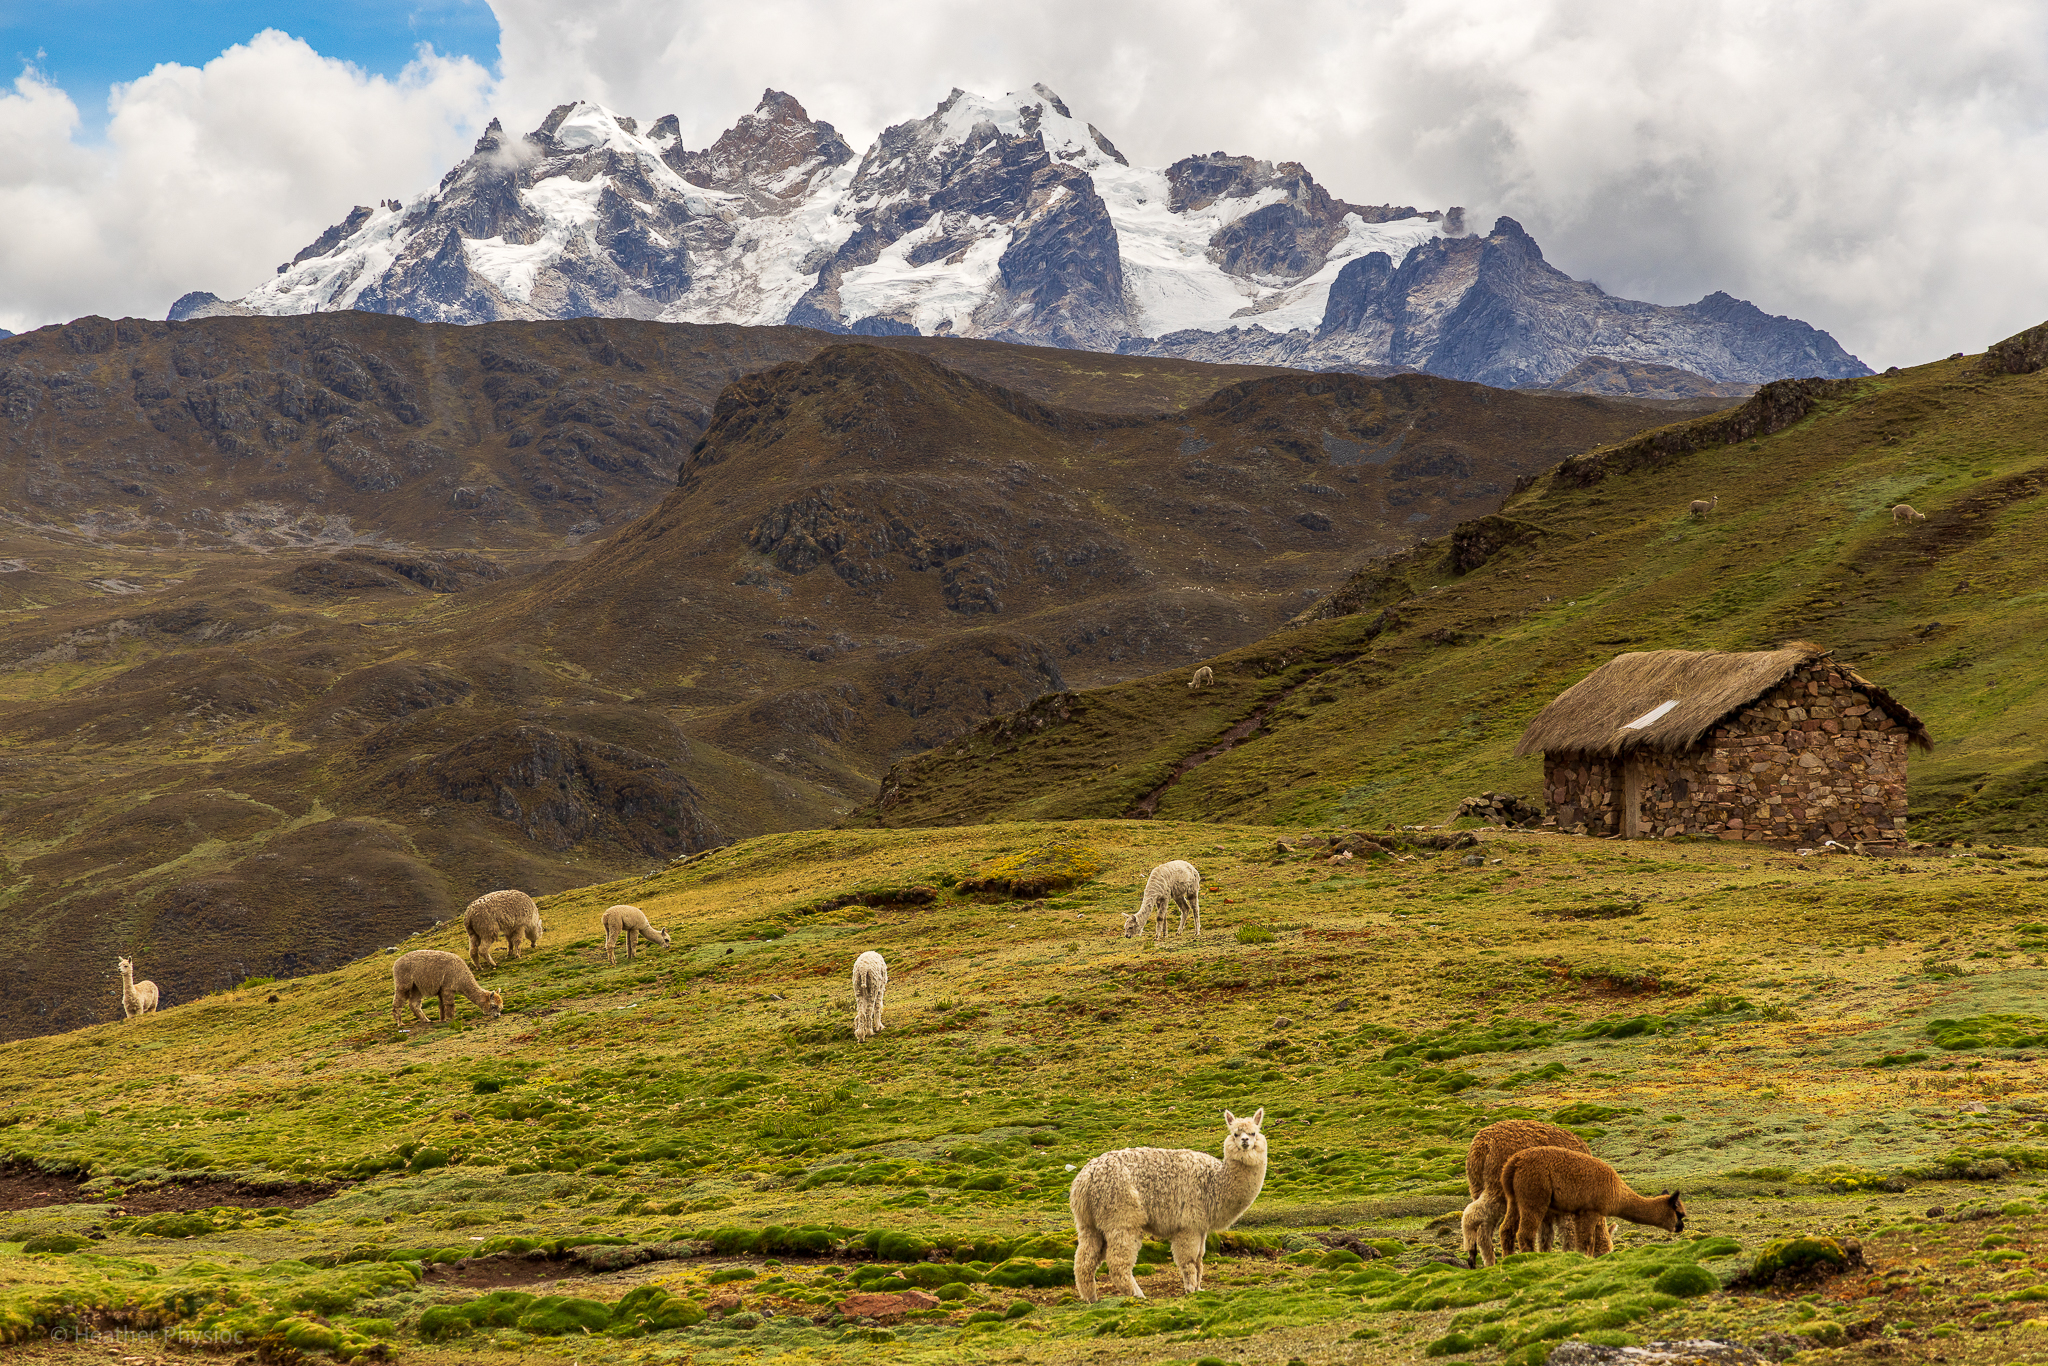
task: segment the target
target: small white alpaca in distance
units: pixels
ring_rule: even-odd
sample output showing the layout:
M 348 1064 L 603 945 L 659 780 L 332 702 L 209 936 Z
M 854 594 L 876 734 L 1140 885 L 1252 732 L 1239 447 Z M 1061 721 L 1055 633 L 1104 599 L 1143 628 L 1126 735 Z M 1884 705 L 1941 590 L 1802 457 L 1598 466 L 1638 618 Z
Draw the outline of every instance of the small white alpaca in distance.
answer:
M 1713 512 L 1718 506 L 1718 494 L 1711 501 L 1705 500 L 1693 500 L 1689 506 L 1689 512 L 1692 517 L 1703 518 Z
M 858 955 L 853 970 L 853 984 L 855 996 L 855 1017 L 854 1032 L 857 1041 L 863 1042 L 884 1029 L 882 1020 L 888 977 L 886 962 L 880 954 L 870 950 Z
M 1195 914 L 1195 938 L 1201 938 L 1201 921 L 1199 901 L 1200 875 L 1195 866 L 1185 860 L 1174 860 L 1154 867 L 1148 875 L 1138 912 L 1123 915 L 1123 937 L 1143 937 L 1148 919 L 1156 915 L 1156 942 L 1163 945 L 1166 930 L 1165 917 L 1174 906 L 1179 908 L 1178 930 L 1185 933 L 1190 908 Z
M 1928 520 L 1927 514 L 1921 513 L 1909 505 L 1904 503 L 1895 506 L 1891 509 L 1893 522 L 1911 524 Z
M 157 1011 L 159 1003 L 159 989 L 153 981 L 147 980 L 136 982 L 133 977 L 132 961 L 122 956 L 117 962 L 122 981 L 122 999 L 124 1020 L 138 1015 Z

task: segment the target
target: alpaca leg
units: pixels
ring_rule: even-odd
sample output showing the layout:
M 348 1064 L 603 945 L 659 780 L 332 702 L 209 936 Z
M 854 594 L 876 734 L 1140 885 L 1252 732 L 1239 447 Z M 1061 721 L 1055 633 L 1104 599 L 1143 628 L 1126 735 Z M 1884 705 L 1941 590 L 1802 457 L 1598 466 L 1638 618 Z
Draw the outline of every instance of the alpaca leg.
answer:
M 450 1021 L 453 1015 L 453 998 L 454 994 L 452 989 L 443 989 L 438 995 L 440 1013 L 439 1022 L 444 1023 Z
M 423 997 L 418 994 L 408 993 L 405 998 L 407 1006 L 413 1019 L 421 1026 L 428 1026 L 430 1022 L 421 1009 Z
M 615 954 L 616 932 L 607 930 L 605 945 L 608 965 L 615 965 Z
M 1100 1231 L 1080 1228 L 1077 1232 L 1077 1245 L 1074 1261 L 1074 1277 L 1077 1296 L 1085 1303 L 1095 1302 L 1099 1296 L 1096 1280 L 1096 1270 L 1103 1257 L 1106 1241 Z
M 1611 1249 L 1611 1245 L 1604 1249 L 1600 1246 L 1605 1229 L 1605 1218 L 1599 1213 L 1582 1211 L 1577 1214 L 1573 1223 L 1573 1240 L 1578 1251 L 1590 1257 L 1596 1257 Z
M 1191 1295 L 1199 1291 L 1201 1284 L 1206 1237 L 1202 1232 L 1183 1232 L 1172 1237 L 1170 1245 L 1175 1264 L 1181 1275 L 1184 1292 Z
M 1106 1231 L 1106 1257 L 1113 1294 L 1119 1291 L 1135 1298 L 1146 1298 L 1136 1279 L 1134 1273 L 1142 1238 L 1137 1229 L 1113 1229 Z

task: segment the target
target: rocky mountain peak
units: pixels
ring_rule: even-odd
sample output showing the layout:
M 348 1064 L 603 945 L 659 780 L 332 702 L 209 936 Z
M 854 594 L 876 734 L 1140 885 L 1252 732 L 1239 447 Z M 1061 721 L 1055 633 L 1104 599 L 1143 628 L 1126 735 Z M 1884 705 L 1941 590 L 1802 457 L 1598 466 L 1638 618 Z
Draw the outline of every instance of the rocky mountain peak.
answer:
M 674 145 L 665 156 L 668 163 L 688 182 L 707 189 L 768 194 L 784 199 L 802 196 L 819 171 L 841 166 L 854 158 L 853 150 L 829 122 L 813 121 L 796 98 L 768 88 L 753 111 L 740 119 L 706 150 L 695 153 Z
M 557 105 L 530 135 L 510 137 L 495 120 L 431 195 L 351 210 L 267 282 L 238 301 L 181 298 L 178 309 L 276 314 L 355 308 L 457 323 L 595 315 L 685 322 L 806 325 L 836 332 L 953 334 L 1099 349 L 1373 371 L 1419 365 L 1450 376 L 1519 385 L 1549 383 L 1594 349 L 1621 361 L 1674 364 L 1718 382 L 1753 383 L 1789 374 L 1859 374 L 1863 368 L 1823 334 L 1718 294 L 1680 311 L 1615 299 L 1552 268 L 1518 222 L 1503 216 L 1486 237 L 1466 237 L 1462 212 L 1339 200 L 1301 164 L 1218 151 L 1139 168 L 1044 82 L 994 98 L 955 88 L 926 115 L 888 126 L 861 155 L 788 93 L 772 89 L 702 152 L 684 148 L 674 115 L 648 125 L 587 99 Z

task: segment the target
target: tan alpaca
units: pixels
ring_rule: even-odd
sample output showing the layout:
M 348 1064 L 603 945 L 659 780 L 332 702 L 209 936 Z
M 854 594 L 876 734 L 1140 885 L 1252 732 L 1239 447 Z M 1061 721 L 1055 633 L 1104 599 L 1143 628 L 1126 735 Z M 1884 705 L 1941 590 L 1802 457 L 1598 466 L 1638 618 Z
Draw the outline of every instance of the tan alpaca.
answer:
M 1894 506 L 1891 510 L 1894 522 L 1910 524 L 1928 519 L 1926 514 L 1920 512 L 1907 504 L 1900 504 Z
M 503 1012 L 502 993 L 481 989 L 468 966 L 459 955 L 439 950 L 415 950 L 399 957 L 393 963 L 394 996 L 392 1009 L 395 1021 L 402 1025 L 406 1022 L 405 1010 L 422 1026 L 429 1023 L 420 1006 L 425 998 L 438 997 L 441 1023 L 453 1018 L 453 996 L 459 992 L 477 1005 L 487 1017 L 496 1018 Z
M 491 946 L 497 937 L 505 937 L 510 958 L 518 959 L 521 938 L 534 947 L 540 944 L 544 927 L 537 905 L 529 895 L 516 889 L 503 889 L 480 896 L 469 904 L 464 913 L 464 924 L 469 936 L 471 964 L 478 970 L 497 967 Z
M 154 982 L 147 980 L 136 982 L 133 977 L 133 965 L 129 959 L 122 957 L 117 960 L 122 982 L 122 999 L 124 1020 L 141 1014 L 156 1012 L 159 1002 L 159 990 Z
M 670 947 L 671 940 L 668 932 L 652 926 L 643 911 L 632 905 L 614 905 L 604 912 L 602 922 L 606 933 L 605 946 L 608 964 L 615 964 L 615 946 L 620 937 L 624 938 L 628 952 L 629 962 L 633 959 L 636 939 L 657 941 L 664 948 Z
M 1539 1120 L 1513 1119 L 1495 1123 L 1474 1134 L 1466 1159 L 1468 1194 L 1471 1198 L 1464 1235 L 1464 1250 L 1468 1267 L 1477 1265 L 1479 1256 L 1490 1266 L 1495 1263 L 1494 1240 L 1507 1203 L 1500 1182 L 1500 1172 L 1510 1155 L 1527 1148 L 1550 1146 L 1588 1154 L 1591 1148 L 1569 1130 Z M 1570 1221 L 1560 1218 L 1547 1231 L 1546 1248 L 1562 1234 L 1569 1245 L 1596 1255 L 1612 1249 L 1603 1220 L 1594 1246 L 1577 1244 Z M 1502 1238 L 1505 1249 L 1512 1251 L 1511 1240 Z
M 1705 500 L 1693 500 L 1689 506 L 1689 514 L 1695 518 L 1704 518 L 1718 508 L 1718 494 L 1711 501 Z
M 1502 1219 L 1503 1245 L 1517 1251 L 1535 1251 L 1540 1238 L 1548 1251 L 1550 1220 L 1562 1216 L 1573 1219 L 1581 1249 L 1591 1249 L 1606 1218 L 1611 1216 L 1676 1233 L 1684 1231 L 1685 1209 L 1677 1190 L 1655 1198 L 1641 1196 L 1628 1187 L 1610 1165 L 1591 1155 L 1557 1147 L 1527 1148 L 1510 1156 L 1500 1174 L 1508 1205 Z

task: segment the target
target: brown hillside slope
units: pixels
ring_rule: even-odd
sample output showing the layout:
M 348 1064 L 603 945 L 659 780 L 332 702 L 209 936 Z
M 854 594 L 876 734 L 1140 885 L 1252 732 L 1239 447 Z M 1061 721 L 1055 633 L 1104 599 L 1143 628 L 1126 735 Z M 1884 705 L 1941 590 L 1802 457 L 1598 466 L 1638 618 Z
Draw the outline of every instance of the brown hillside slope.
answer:
M 1103 416 L 1052 408 L 903 353 L 853 344 L 737 382 L 666 503 L 582 562 L 536 581 L 522 595 L 523 635 L 662 709 L 688 733 L 862 800 L 890 760 L 941 743 L 977 719 L 1018 707 L 1044 691 L 1100 683 L 1258 638 L 1334 583 L 1361 548 L 1393 549 L 1492 503 L 1553 453 L 1585 448 L 1641 412 L 1598 399 L 1513 394 L 1433 377 L 1285 376 L 1233 384 L 1180 414 Z
M 1916 832 L 2036 841 L 2048 838 L 2048 694 L 2032 685 L 2048 668 L 2048 542 L 2040 534 L 2048 472 L 2048 375 L 1956 359 L 1859 381 L 1786 381 L 1767 386 L 1743 407 L 1567 460 L 1493 514 L 1415 549 L 1370 563 L 1286 630 L 1214 660 L 1216 687 L 1190 696 L 1178 671 L 1097 690 L 1046 697 L 935 752 L 898 763 L 870 820 L 909 825 L 1152 813 L 1181 819 L 1388 822 L 1446 819 L 1462 796 L 1488 789 L 1539 795 L 1540 760 L 1510 757 L 1525 724 L 1556 694 L 1623 649 L 1768 649 L 1790 638 L 1819 641 L 1905 702 L 1927 723 L 1936 748 L 1912 760 L 1910 797 Z M 1907 501 L 1930 516 L 1924 524 L 1895 523 L 1889 509 Z M 1691 499 L 1719 493 L 1720 508 L 1704 520 L 1686 514 Z
M 113 1010 L 110 946 L 180 1000 L 251 974 L 303 973 L 390 943 L 498 885 L 544 892 L 605 879 L 729 837 L 830 822 L 869 794 L 889 762 L 1074 680 L 1109 681 L 1257 638 L 1368 550 L 1447 526 L 1526 470 L 1638 426 L 1644 409 L 1587 398 L 1505 394 L 1451 381 L 1285 375 L 1226 387 L 1177 414 L 1131 413 L 1135 395 L 1161 392 L 1158 372 L 1081 354 L 1039 392 L 1086 396 L 1098 411 L 1062 406 L 931 363 L 921 349 L 839 344 L 732 386 L 680 486 L 651 514 L 579 562 L 516 577 L 478 553 L 362 546 L 339 552 L 127 548 L 75 535 L 0 533 L 0 740 L 0 913 L 11 953 L 0 957 L 0 1026 L 17 1034 L 64 1027 Z M 1007 347 L 1002 364 L 1028 368 L 1034 353 Z
M 176 323 L 88 318 L 0 341 L 0 507 L 14 524 L 136 546 L 214 545 L 269 549 L 392 542 L 429 547 L 556 549 L 626 523 L 661 500 L 727 383 L 773 365 L 809 357 L 838 339 L 816 330 L 598 320 L 447 326 L 378 313 L 344 312 L 281 318 L 220 318 Z M 1229 380 L 1284 373 L 1271 367 L 1219 366 L 937 338 L 894 338 L 882 343 L 934 356 L 1045 401 L 1117 411 L 1156 411 L 1184 406 Z

